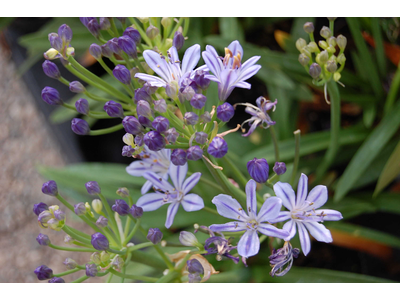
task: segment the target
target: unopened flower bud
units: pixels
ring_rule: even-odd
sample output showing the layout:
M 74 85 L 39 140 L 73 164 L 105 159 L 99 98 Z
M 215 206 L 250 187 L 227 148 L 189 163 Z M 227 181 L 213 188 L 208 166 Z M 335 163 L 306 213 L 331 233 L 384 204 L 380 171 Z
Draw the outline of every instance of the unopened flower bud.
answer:
M 58 231 L 60 231 L 62 229 L 63 225 L 60 221 L 54 218 L 50 219 L 47 223 L 48 227 L 53 230 Z
M 142 207 L 137 206 L 134 204 L 133 204 L 129 211 L 131 215 L 135 218 L 139 218 L 143 215 L 143 211 Z
M 60 26 L 58 30 L 58 35 L 61 39 L 63 42 L 63 44 L 68 44 L 71 42 L 73 33 L 72 32 L 71 28 L 68 25 L 64 24 Z
M 201 246 L 194 234 L 190 232 L 186 231 L 181 231 L 180 233 L 179 240 L 182 245 L 187 246 L 191 246 L 196 247 L 200 245 Z
M 43 55 L 46 60 L 52 60 L 56 58 L 60 57 L 59 51 L 53 48 L 50 48 L 50 49 L 46 51 Z
M 95 181 L 90 181 L 86 183 L 85 182 L 85 186 L 87 190 L 87 192 L 91 195 L 95 195 L 100 194 L 101 190 L 97 182 Z
M 302 50 L 307 44 L 307 43 L 303 38 L 299 38 L 296 42 L 296 47 L 298 50 L 298 51 L 302 52 Z
M 123 65 L 117 65 L 112 71 L 115 78 L 121 82 L 127 85 L 129 85 L 131 81 L 131 76 L 129 70 Z
M 164 17 L 161 19 L 161 23 L 163 27 L 167 28 L 171 26 L 173 22 L 173 18 L 169 17 Z
M 187 155 L 185 150 L 181 149 L 173 149 L 172 153 L 171 151 L 171 156 L 170 158 L 172 163 L 177 166 L 181 166 L 185 164 L 187 161 Z
M 50 240 L 48 236 L 44 234 L 40 233 L 39 234 L 36 239 L 36 241 L 40 244 L 38 245 L 44 246 L 48 246 L 50 244 Z
M 117 189 L 116 194 L 122 197 L 129 197 L 129 190 L 125 187 L 121 187 L 123 188 L 118 188 L 118 191 Z
M 323 26 L 321 30 L 320 29 L 320 34 L 323 38 L 327 39 L 332 36 L 332 33 L 330 29 L 328 28 L 330 27 Z
M 57 209 L 59 210 L 54 211 L 54 215 L 56 219 L 60 221 L 64 221 L 66 219 L 66 215 L 65 212 L 61 211 L 63 210 Z
M 317 63 L 313 63 L 313 65 L 312 63 L 309 69 L 309 73 L 311 76 L 311 77 L 315 79 L 319 77 L 321 73 L 321 68 Z
M 205 105 L 207 99 L 206 96 L 205 96 L 201 94 L 196 94 L 191 98 L 190 103 L 194 108 L 198 109 L 202 109 Z
M 91 236 L 91 243 L 93 247 L 97 250 L 101 250 L 100 251 L 109 249 L 109 242 L 107 238 L 103 235 L 102 234 L 97 232 Z
M 89 125 L 85 120 L 77 118 L 75 118 L 71 120 L 71 128 L 74 133 L 80 135 L 87 135 L 90 133 L 90 129 Z
M 160 113 L 165 113 L 167 110 L 167 105 L 165 100 L 163 99 L 159 99 L 161 100 L 155 100 L 154 103 L 154 110 Z
M 331 73 L 332 73 L 336 72 L 337 68 L 337 65 L 335 61 L 333 60 L 328 60 L 327 64 L 326 65 L 326 69 Z
M 95 212 L 99 214 L 101 213 L 103 206 L 102 201 L 98 199 L 94 199 L 92 202 L 92 207 Z
M 347 44 L 347 38 L 345 36 L 341 35 L 339 35 L 336 40 L 337 44 L 341 50 L 344 50 Z
M 321 48 L 325 50 L 326 49 L 329 47 L 328 43 L 325 41 L 319 41 L 318 43 Z
M 122 51 L 123 51 L 127 54 L 133 58 L 137 58 L 137 53 L 136 44 L 133 39 L 126 35 L 124 35 L 118 39 L 118 44 Z
M 111 24 L 108 18 L 104 17 L 100 17 L 100 29 L 103 30 L 107 30 L 111 28 Z
M 327 41 L 327 42 L 329 45 L 329 46 L 334 48 L 336 45 L 337 44 L 336 39 L 335 37 L 331 36 Z
M 116 201 L 115 199 L 115 203 L 116 204 L 112 205 L 112 210 L 118 213 L 119 215 L 124 216 L 129 214 L 129 206 L 125 201 L 121 199 L 117 199 Z
M 308 64 L 310 60 L 310 58 L 304 54 L 302 52 L 300 55 L 299 53 L 299 57 L 298 60 L 302 66 L 304 66 L 308 65 Z
M 42 90 L 41 95 L 42 99 L 48 104 L 53 105 L 59 105 L 63 104 L 63 102 L 60 97 L 59 92 L 55 89 L 51 87 L 47 87 L 47 86 Z
M 99 37 L 100 33 L 100 26 L 96 19 L 93 19 L 89 21 L 87 25 L 87 28 L 92 35 L 97 38 Z
M 322 51 L 318 54 L 317 55 L 316 60 L 319 64 L 323 65 L 328 61 L 329 57 L 329 53 L 325 50 L 323 51 Z
M 173 42 L 172 41 L 173 46 L 175 46 L 178 52 L 183 46 L 185 41 L 183 36 L 181 32 L 180 31 L 176 31 L 174 35 Z
M 194 274 L 202 274 L 204 273 L 204 269 L 201 263 L 196 259 L 192 259 L 187 261 L 187 269 L 189 273 Z
M 314 42 L 310 42 L 307 46 L 311 53 L 312 52 L 318 52 L 319 50 L 319 49 L 316 43 Z
M 82 202 L 79 203 L 74 205 L 74 210 L 75 214 L 79 216 L 82 215 L 86 214 L 86 208 L 84 203 Z
M 108 262 L 110 258 L 110 254 L 108 252 L 104 251 L 103 250 L 100 254 L 100 256 L 101 262 L 106 263 L 104 262 Z
M 186 125 L 194 125 L 198 123 L 199 118 L 197 114 L 193 112 L 186 112 L 184 116 L 183 120 Z
M 43 70 L 46 76 L 47 76 L 54 79 L 59 79 L 61 76 L 60 72 L 56 64 L 48 60 L 45 60 L 42 65 Z
M 312 22 L 306 22 L 303 26 L 304 31 L 309 34 L 314 32 L 314 26 Z
M 204 132 L 196 132 L 195 135 L 195 141 L 200 144 L 205 144 L 208 138 L 208 134 Z
M 97 265 L 101 264 L 100 254 L 99 252 L 95 252 L 93 253 L 92 253 L 91 257 L 91 261 L 95 263 Z
M 200 116 L 200 118 L 201 122 L 206 123 L 212 122 L 211 121 L 211 116 L 209 112 L 207 110 L 205 113 Z
M 148 231 L 147 239 L 153 243 L 154 244 L 158 244 L 162 239 L 163 235 L 161 231 L 157 228 L 150 228 Z
M 61 52 L 63 48 L 63 42 L 61 38 L 58 34 L 54 33 L 50 33 L 49 35 L 48 33 L 48 39 L 52 48 L 54 48 L 56 50 Z
M 94 264 L 89 263 L 85 265 L 86 271 L 86 276 L 91 277 L 96 277 L 96 276 L 98 272 L 97 266 Z
M 89 111 L 89 104 L 87 100 L 83 98 L 79 98 L 75 103 L 75 107 L 78 113 L 82 114 L 87 115 Z
M 67 235 L 64 237 L 64 243 L 65 243 L 69 245 L 73 244 L 74 240 L 71 236 Z
M 146 34 L 149 39 L 153 40 L 159 33 L 159 29 L 156 27 L 152 25 L 150 25 L 146 30 Z
M 70 91 L 76 93 L 83 93 L 87 90 L 86 89 L 83 85 L 83 84 L 78 81 L 72 81 L 74 82 L 70 82 L 69 87 Z
M 337 62 L 342 65 L 345 63 L 346 59 L 345 55 L 343 53 L 341 54 L 337 57 Z
M 337 17 L 327 17 L 327 18 L 329 21 L 333 21 L 337 19 Z
M 139 100 L 137 103 L 137 111 L 138 115 L 143 116 L 147 118 L 153 118 L 153 112 L 151 108 L 149 103 L 147 101 L 143 100 Z
M 56 196 L 58 195 L 58 190 L 56 182 L 52 180 L 45 182 L 42 187 L 42 193 L 47 194 L 45 195 Z
M 137 119 L 133 116 L 127 116 L 123 119 L 122 123 L 124 128 L 126 132 L 131 134 L 136 135 L 142 132 L 143 131 L 143 127 L 142 126 Z
M 70 270 L 75 269 L 78 265 L 76 261 L 70 258 L 66 258 L 64 262 L 63 263 L 69 271 Z
M 90 21 L 96 18 L 92 17 L 79 17 L 80 20 L 85 27 L 87 27 L 87 26 L 89 22 Z
M 334 81 L 336 82 L 340 80 L 341 76 L 342 75 L 338 72 L 335 72 L 333 76 Z
M 110 47 L 110 43 L 106 43 L 106 44 L 101 45 L 102 55 L 106 57 L 111 58 L 113 56 L 113 52 Z
M 166 85 L 165 91 L 168 97 L 172 99 L 176 99 L 176 96 L 177 98 L 179 88 L 176 82 L 174 80 Z
M 34 204 L 33 208 L 33 212 L 38 216 L 44 211 L 48 210 L 48 206 L 45 203 L 41 202 L 40 203 Z
M 107 102 L 106 102 L 104 106 L 104 109 L 109 116 L 111 117 L 115 117 L 124 118 L 124 111 L 121 104 L 111 100 Z
M 201 159 L 203 155 L 203 150 L 197 145 L 196 145 L 188 148 L 187 153 L 187 159 L 190 160 L 195 161 Z
M 251 160 L 247 163 L 247 168 L 248 172 L 250 175 L 256 182 L 261 183 L 265 183 L 268 179 L 269 170 L 269 166 L 266 159 L 262 158 L 261 159 L 253 158 L 255 159 Z
M 221 105 L 217 107 L 217 118 L 221 120 L 223 122 L 228 122 L 234 115 L 235 111 L 232 105 L 226 102 Z
M 102 216 L 100 216 L 96 222 L 96 225 L 101 228 L 103 228 L 107 226 L 108 226 L 108 219 Z
M 278 175 L 283 175 L 286 171 L 286 164 L 283 162 L 275 162 L 275 164 L 273 168 L 273 171 Z
M 157 131 L 161 133 L 167 131 L 169 127 L 169 120 L 166 118 L 162 116 L 157 116 L 152 123 L 153 128 Z
M 93 43 L 89 48 L 89 53 L 97 60 L 101 59 L 102 55 L 102 50 L 101 46 L 97 45 L 99 44 Z
M 121 269 L 123 266 L 124 265 L 124 261 L 120 256 L 116 256 L 112 262 L 112 266 L 116 268 L 117 269 Z
M 143 141 L 144 136 L 143 133 L 139 133 L 141 134 L 136 135 L 134 140 L 136 145 L 140 147 L 144 145 L 144 139 Z
M 34 270 L 34 272 L 39 280 L 45 280 L 49 279 L 53 277 L 53 273 L 52 269 L 48 268 L 46 265 L 42 265 L 38 267 Z
M 171 128 L 164 132 L 165 139 L 166 138 L 169 143 L 174 144 L 179 136 L 179 134 L 176 130 L 175 128 Z
M 65 283 L 65 280 L 62 278 L 58 277 L 54 277 L 52 278 L 47 282 L 50 283 Z
M 228 146 L 226 142 L 223 138 L 219 137 L 214 137 L 210 144 L 209 145 L 208 149 L 208 153 L 216 158 L 221 158 L 227 154 L 228 150 Z
M 138 30 L 132 27 L 127 27 L 124 32 L 123 34 L 124 36 L 128 36 L 136 43 L 134 44 L 139 44 L 141 40 L 141 36 Z
M 207 89 L 209 86 L 211 81 L 209 79 L 205 78 L 205 75 L 208 73 L 202 70 L 197 70 L 193 79 L 193 80 L 197 85 L 199 87 L 203 90 Z
M 159 132 L 155 131 L 150 131 L 145 134 L 143 139 L 146 146 L 152 151 L 158 151 L 162 150 L 165 146 L 165 141 L 163 137 Z
M 149 22 L 149 17 L 137 17 L 138 20 L 143 24 L 145 24 Z
M 183 103 L 186 101 L 184 100 L 190 101 L 195 94 L 196 93 L 192 86 L 188 85 L 187 86 L 180 90 L 178 94 L 178 97 L 181 103 Z

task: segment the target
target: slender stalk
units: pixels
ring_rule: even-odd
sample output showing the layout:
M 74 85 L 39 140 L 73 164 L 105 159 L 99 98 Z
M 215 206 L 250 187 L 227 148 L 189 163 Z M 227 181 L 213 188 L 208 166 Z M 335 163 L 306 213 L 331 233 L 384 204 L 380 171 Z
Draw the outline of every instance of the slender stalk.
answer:
M 115 270 L 111 268 L 109 270 L 110 273 L 115 275 L 119 277 L 127 278 L 135 280 L 145 281 L 150 282 L 157 282 L 158 280 L 158 278 L 151 277 L 138 275 L 124 274 Z
M 229 167 L 233 172 L 237 180 L 245 187 L 248 181 L 246 178 L 233 162 L 231 160 L 228 156 L 230 154 L 223 156 L 223 160 Z
M 107 278 L 106 284 L 107 283 L 111 283 L 111 281 L 114 275 L 112 273 L 108 275 L 110 276 Z
M 301 131 L 300 130 L 296 130 L 294 133 L 295 137 L 295 154 L 293 168 L 291 177 L 290 182 L 291 185 L 293 186 L 294 181 L 296 177 L 298 166 L 299 159 L 300 153 L 300 135 Z
M 156 257 L 152 254 L 144 251 L 131 251 L 130 249 L 131 257 L 131 261 L 137 262 L 160 270 L 165 270 L 165 264 L 160 258 Z
M 146 243 L 142 243 L 128 248 L 129 253 L 130 252 L 138 250 L 144 248 L 153 246 L 153 243 L 151 242 L 144 242 Z
M 272 140 L 274 146 L 275 156 L 275 162 L 279 162 L 279 150 L 278 141 L 277 139 L 275 130 L 273 126 L 270 126 L 269 128 Z
M 147 36 L 145 32 L 142 28 L 140 24 L 132 17 L 128 17 L 129 21 L 134 25 L 135 25 L 135 27 L 139 32 L 144 41 L 150 46 L 152 46 L 152 42 L 151 41 Z
M 96 251 L 93 247 L 92 249 L 88 248 L 79 248 L 67 247 L 57 246 L 50 243 L 48 246 L 54 249 L 63 251 L 80 252 L 94 252 Z
M 125 239 L 123 243 L 123 245 L 126 245 L 132 238 L 136 233 L 141 223 L 141 219 L 139 219 L 141 218 L 137 219 L 136 223 L 133 229 L 130 233 Z M 132 250 L 131 247 L 130 249 Z
M 214 209 L 204 206 L 202 209 L 203 210 L 219 216 L 219 213 Z
M 114 34 L 114 37 L 119 37 L 119 33 L 114 21 L 114 18 L 110 18 L 110 20 L 111 28 Z
M 69 226 L 65 225 L 66 226 L 67 226 L 69 230 L 70 230 L 76 234 L 81 236 L 82 237 L 86 239 L 89 239 L 90 241 L 91 237 L 91 236 L 85 233 L 81 232 L 81 231 Z
M 90 130 L 90 131 L 89 135 L 94 136 L 108 134 L 122 129 L 123 128 L 123 124 L 122 123 L 111 127 L 103 129 L 94 130 Z
M 386 100 L 384 108 L 385 115 L 389 113 L 392 107 L 398 93 L 399 88 L 400 84 L 400 63 L 397 68 L 396 72 L 391 84 Z
M 85 275 L 79 278 L 74 281 L 70 282 L 73 283 L 80 283 L 88 279 L 89 277 Z
M 180 27 L 182 23 L 183 23 L 184 19 L 185 18 L 181 17 L 178 22 L 173 29 L 170 34 L 169 38 L 173 38 L 174 33 L 179 29 L 179 25 Z
M 60 277 L 68 275 L 73 273 L 77 273 L 75 272 L 82 270 L 79 268 L 75 268 L 70 270 L 60 273 L 52 275 L 54 276 L 52 277 Z
M 74 239 L 88 246 L 90 245 L 91 247 L 91 240 L 83 237 L 75 233 L 71 230 L 69 226 L 65 225 L 62 229 L 63 231 Z
M 175 270 L 171 270 L 173 271 L 169 271 L 168 274 L 165 275 L 159 279 L 158 279 L 157 283 L 163 283 L 172 282 L 172 281 L 182 275 L 177 271 Z
M 113 212 L 110 207 L 105 197 L 100 193 L 98 194 L 100 198 L 107 213 L 108 218 L 110 226 L 114 233 L 117 234 L 118 230 L 114 216 Z

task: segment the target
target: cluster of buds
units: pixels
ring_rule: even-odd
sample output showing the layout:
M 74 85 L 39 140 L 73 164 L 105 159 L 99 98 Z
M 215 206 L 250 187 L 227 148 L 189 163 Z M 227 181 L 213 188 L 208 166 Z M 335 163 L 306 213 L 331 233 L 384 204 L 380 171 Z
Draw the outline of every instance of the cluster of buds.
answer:
M 38 217 L 38 223 L 41 228 L 48 228 L 52 229 L 56 231 L 60 231 L 64 226 L 66 218 L 66 214 L 60 209 L 58 205 L 53 205 L 48 207 L 45 203 L 41 202 L 34 205 L 33 211 Z
M 51 48 L 44 53 L 44 57 L 49 60 L 60 58 L 66 60 L 67 60 L 68 56 L 74 55 L 75 51 L 73 47 L 71 47 L 70 43 L 72 39 L 73 34 L 71 29 L 68 25 L 64 24 L 59 27 L 58 33 L 49 33 L 48 37 L 51 47 Z
M 304 66 L 306 70 L 313 79 L 313 84 L 321 86 L 332 79 L 338 83 L 342 75 L 340 74 L 344 67 L 346 59 L 344 52 L 347 44 L 347 40 L 345 36 L 339 34 L 336 38 L 333 34 L 333 26 L 335 18 L 328 18 L 330 23 L 330 27 L 323 26 L 320 31 L 320 35 L 325 40 L 320 40 L 317 45 L 314 39 L 314 26 L 312 22 L 305 23 L 303 27 L 306 33 L 309 33 L 310 41 L 308 44 L 305 39 L 299 38 L 296 42 L 296 48 L 300 51 L 299 60 L 300 64 Z

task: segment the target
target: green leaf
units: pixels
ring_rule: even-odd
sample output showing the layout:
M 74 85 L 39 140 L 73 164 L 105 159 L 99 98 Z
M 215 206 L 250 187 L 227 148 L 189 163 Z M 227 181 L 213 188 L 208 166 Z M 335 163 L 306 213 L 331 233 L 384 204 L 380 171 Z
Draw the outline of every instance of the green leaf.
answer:
M 400 207 L 399 194 L 397 193 L 381 193 L 372 201 L 371 201 L 379 210 L 383 212 L 400 214 Z M 365 196 L 370 197 L 370 194 L 366 195 L 362 194 L 359 198 L 365 198 Z
M 343 198 L 362 174 L 363 174 L 369 165 L 385 146 L 397 130 L 400 124 L 400 103 L 398 103 L 388 115 L 382 119 L 380 123 L 372 132 L 367 139 L 362 145 L 350 162 L 344 173 L 341 177 L 337 185 L 335 193 L 334 200 L 338 201 Z
M 219 20 L 221 35 L 224 38 L 232 41 L 237 40 L 241 43 L 245 41 L 244 33 L 241 25 L 236 17 L 220 17 Z
M 400 172 L 400 142 L 399 142 L 391 155 L 388 160 L 380 176 L 379 177 L 374 193 L 374 197 L 380 193 L 389 183 L 393 181 Z

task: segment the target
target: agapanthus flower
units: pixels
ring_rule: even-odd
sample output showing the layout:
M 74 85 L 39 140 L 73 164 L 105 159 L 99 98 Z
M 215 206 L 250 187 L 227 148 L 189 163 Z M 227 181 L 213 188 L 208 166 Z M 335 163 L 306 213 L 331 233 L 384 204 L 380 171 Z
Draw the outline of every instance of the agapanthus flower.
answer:
M 235 87 L 250 89 L 251 85 L 245 81 L 257 73 L 261 66 L 255 64 L 260 58 L 260 56 L 254 56 L 249 59 L 243 64 L 241 62 L 243 55 L 243 49 L 238 41 L 233 41 L 225 50 L 225 58 L 220 57 L 214 47 L 207 45 L 206 50 L 202 52 L 202 56 L 208 68 L 213 74 L 205 75 L 205 78 L 214 81 L 218 83 L 218 92 L 220 101 L 225 101 L 229 96 Z
M 279 229 L 268 223 L 278 217 L 282 204 L 282 200 L 277 197 L 271 197 L 266 200 L 262 206 L 258 214 L 257 213 L 256 182 L 251 179 L 246 185 L 247 208 L 244 210 L 237 200 L 228 195 L 221 194 L 213 198 L 212 202 L 216 205 L 219 214 L 227 218 L 236 220 L 225 224 L 215 224 L 210 226 L 211 231 L 223 231 L 236 232 L 246 230 L 238 243 L 237 247 L 239 255 L 246 257 L 254 256 L 259 252 L 260 244 L 258 234 L 259 232 L 265 235 L 285 239 L 289 233 L 285 230 Z
M 318 222 L 327 221 L 336 221 L 342 219 L 342 215 L 339 211 L 327 209 L 317 209 L 325 204 L 328 198 L 328 192 L 326 186 L 320 185 L 313 188 L 307 195 L 308 187 L 308 177 L 302 173 L 298 183 L 297 194 L 297 198 L 290 184 L 279 182 L 274 185 L 274 190 L 277 197 L 282 200 L 282 204 L 290 211 L 280 211 L 279 216 L 272 222 L 281 222 L 286 220 L 290 220 L 282 228 L 290 233 L 284 240 L 288 241 L 294 237 L 296 233 L 296 224 L 298 229 L 301 246 L 304 255 L 308 254 L 311 248 L 310 238 L 307 231 L 318 241 L 328 243 L 332 242 L 332 237 L 330 231 L 323 225 Z
M 293 259 L 298 257 L 300 250 L 297 248 L 293 248 L 289 242 L 285 242 L 284 246 L 278 250 L 274 249 L 271 256 L 269 256 L 270 264 L 272 267 L 270 274 L 272 276 L 284 276 L 291 268 L 293 263 Z
M 275 111 L 277 100 L 273 102 L 264 98 L 265 97 L 259 97 L 256 101 L 257 107 L 250 103 L 238 103 L 234 105 L 242 105 L 246 106 L 245 111 L 253 116 L 241 124 L 242 127 L 245 123 L 249 123 L 251 126 L 247 133 L 242 135 L 246 137 L 250 135 L 254 131 L 259 124 L 265 129 L 271 126 L 271 125 L 275 125 L 276 122 L 271 120 L 270 116 L 268 115 L 267 111 L 272 109 Z
M 133 161 L 126 169 L 127 173 L 133 176 L 138 177 L 142 177 L 145 172 L 152 172 L 163 179 L 168 181 L 168 171 L 171 164 L 170 160 L 171 152 L 169 149 L 163 149 L 159 151 L 153 151 L 149 150 L 147 146 L 144 146 L 145 149 L 140 155 L 141 160 Z M 146 194 L 153 185 L 152 181 L 146 181 L 141 190 L 141 194 Z
M 201 176 L 200 172 L 195 173 L 185 180 L 188 169 L 188 165 L 178 166 L 171 164 L 169 168 L 169 175 L 173 183 L 173 186 L 165 179 L 161 178 L 159 175 L 153 172 L 145 172 L 143 177 L 152 183 L 156 189 L 156 193 L 147 194 L 138 199 L 137 205 L 143 208 L 143 211 L 152 211 L 156 210 L 165 204 L 169 204 L 165 226 L 169 228 L 172 224 L 179 207 L 181 203 L 184 209 L 184 210 L 189 212 L 194 211 L 198 211 L 204 207 L 204 203 L 202 198 L 196 194 L 188 193 L 198 182 Z

